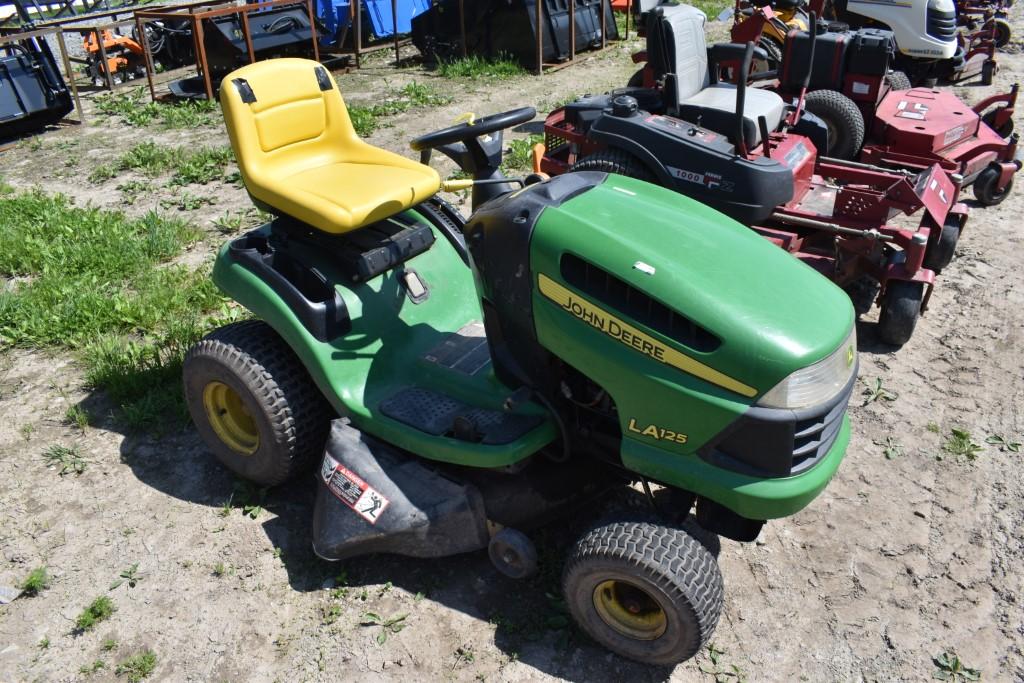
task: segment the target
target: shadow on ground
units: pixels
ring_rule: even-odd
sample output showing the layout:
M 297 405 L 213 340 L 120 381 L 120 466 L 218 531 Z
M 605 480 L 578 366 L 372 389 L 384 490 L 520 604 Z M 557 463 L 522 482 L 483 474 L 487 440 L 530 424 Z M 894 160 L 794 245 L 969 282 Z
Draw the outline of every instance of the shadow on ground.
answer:
M 593 643 L 572 624 L 561 598 L 560 577 L 565 551 L 593 519 L 593 513 L 583 514 L 532 534 L 540 556 L 541 572 L 528 580 L 516 581 L 504 577 L 491 564 L 485 551 L 439 559 L 418 559 L 389 555 L 371 556 L 333 563 L 319 559 L 312 550 L 311 531 L 316 481 L 312 473 L 266 493 L 261 505 L 274 515 L 262 523 L 266 536 L 280 552 L 292 590 L 312 593 L 339 585 L 339 575 L 351 592 L 388 583 L 495 626 L 494 645 L 511 659 L 516 659 L 550 675 L 578 681 L 664 681 L 671 675 L 672 668 L 646 666 L 620 658 Z M 121 457 L 141 482 L 169 496 L 217 509 L 239 491 L 239 482 L 208 453 L 191 425 L 160 437 L 129 435 L 122 442 Z M 99 411 L 102 398 L 89 398 L 82 403 L 91 411 Z M 116 429 L 117 424 L 104 424 L 103 428 Z M 109 414 L 109 410 L 90 414 Z

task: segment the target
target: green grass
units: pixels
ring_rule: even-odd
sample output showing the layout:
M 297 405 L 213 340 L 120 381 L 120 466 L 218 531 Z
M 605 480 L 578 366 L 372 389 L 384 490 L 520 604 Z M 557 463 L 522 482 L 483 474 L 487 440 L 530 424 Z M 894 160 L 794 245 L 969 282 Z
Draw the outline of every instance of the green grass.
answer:
M 87 462 L 81 456 L 78 450 L 77 446 L 66 447 L 59 444 L 53 444 L 43 452 L 43 457 L 49 466 L 57 469 L 59 475 L 72 474 L 79 475 L 83 473 L 87 466 Z
M 152 674 L 155 669 L 157 661 L 157 657 L 155 653 L 147 649 L 138 654 L 121 661 L 116 667 L 115 672 L 118 676 L 125 675 L 130 683 L 138 683 Z
M 45 565 L 32 570 L 19 586 L 25 595 L 32 596 L 36 596 L 50 586 L 50 578 Z
M 524 75 L 528 72 L 514 59 L 503 57 L 493 60 L 489 60 L 479 56 L 469 56 L 464 58 L 439 62 L 437 66 L 437 73 L 444 78 L 478 80 L 506 80 Z
M 972 461 L 976 459 L 979 453 L 985 449 L 979 444 L 975 443 L 970 433 L 965 429 L 952 428 L 950 434 L 947 438 L 942 447 L 944 451 L 959 458 L 963 458 Z
M 532 150 L 535 145 L 544 141 L 544 135 L 532 134 L 525 138 L 515 139 L 510 141 L 501 165 L 503 172 L 510 173 L 528 171 L 532 169 Z
M 141 127 L 156 125 L 166 129 L 189 129 L 212 124 L 220 120 L 219 107 L 217 100 L 200 100 L 165 103 L 149 101 L 148 94 L 142 89 L 137 89 L 130 93 L 98 95 L 94 101 L 97 111 L 108 116 L 119 119 L 130 126 Z
M 156 177 L 174 170 L 168 185 L 175 186 L 191 184 L 204 184 L 217 180 L 223 180 L 225 168 L 234 158 L 230 147 L 201 147 L 197 149 L 178 147 L 169 147 L 146 141 L 131 148 L 123 155 L 112 163 L 95 167 L 89 177 L 91 182 L 102 182 L 115 177 L 122 171 L 137 171 L 148 177 Z
M 0 295 L 0 346 L 71 348 L 85 364 L 87 381 L 95 388 L 106 390 L 128 425 L 136 429 L 163 423 L 161 415 L 184 416 L 178 374 L 183 353 L 209 325 L 206 315 L 224 304 L 205 267 L 195 271 L 186 267 L 166 264 L 199 236 L 195 228 L 182 221 L 165 219 L 152 212 L 140 218 L 130 218 L 119 212 L 74 206 L 66 197 L 31 192 L 0 198 L 0 238 L 6 246 L 0 253 L 0 276 L 19 279 Z
M 405 112 L 415 108 L 442 106 L 450 103 L 454 98 L 437 92 L 433 87 L 413 81 L 391 94 L 384 97 L 380 102 L 370 105 L 350 104 L 348 107 L 349 115 L 357 134 L 363 137 L 370 135 L 381 125 L 379 119 Z
M 96 598 L 93 602 L 80 613 L 75 622 L 77 632 L 83 632 L 91 630 L 97 624 L 109 618 L 116 611 L 116 607 L 111 599 L 107 596 L 101 596 Z

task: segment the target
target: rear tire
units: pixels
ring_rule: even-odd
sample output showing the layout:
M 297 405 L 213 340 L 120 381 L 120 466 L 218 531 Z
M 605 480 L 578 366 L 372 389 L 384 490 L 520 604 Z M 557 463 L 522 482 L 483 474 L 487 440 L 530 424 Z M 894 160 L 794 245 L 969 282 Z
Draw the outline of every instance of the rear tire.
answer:
M 619 149 L 613 148 L 608 148 L 577 161 L 570 169 L 570 171 L 595 171 L 618 174 L 648 182 L 657 183 L 657 179 L 647 166 L 634 156 Z
M 644 83 L 644 70 L 645 69 L 641 68 L 633 74 L 630 78 L 627 83 L 627 87 L 642 87 Z
M 220 462 L 238 476 L 262 486 L 281 484 L 308 467 L 322 454 L 333 415 L 331 409 L 294 353 L 268 325 L 261 321 L 244 321 L 217 329 L 195 344 L 184 359 L 183 374 L 186 403 L 200 436 Z
M 1010 41 L 1012 37 L 1012 30 L 1008 21 L 1000 17 L 992 19 L 995 29 L 995 34 L 994 38 L 996 47 L 999 48 L 1005 47 Z M 986 28 L 991 28 L 991 25 L 986 25 Z
M 888 283 L 881 304 L 881 311 L 877 327 L 878 336 L 883 342 L 896 346 L 902 346 L 911 338 L 919 318 L 924 295 L 924 283 L 900 280 L 895 280 Z
M 863 116 L 856 104 L 842 93 L 831 90 L 819 90 L 807 93 L 805 100 L 805 109 L 823 120 L 828 128 L 828 145 L 827 156 L 846 160 L 855 158 L 859 152 L 864 141 L 865 127 Z
M 937 275 L 952 261 L 955 255 L 955 249 L 961 233 L 959 222 L 951 223 L 947 222 L 942 227 L 936 240 L 928 246 L 922 266 L 931 270 Z
M 620 655 L 646 664 L 673 665 L 692 657 L 704 647 L 713 634 L 721 613 L 723 601 L 723 581 L 716 561 L 703 545 L 683 531 L 647 522 L 615 522 L 594 528 L 580 539 L 568 560 L 563 575 L 563 590 L 570 612 L 580 628 L 601 645 Z
M 775 38 L 762 34 L 761 39 L 758 43 L 758 47 L 762 48 L 767 53 L 767 61 L 766 68 L 756 70 L 752 68 L 752 74 L 761 71 L 778 70 L 781 66 L 783 55 L 783 47 Z
M 901 91 L 910 89 L 913 87 L 910 79 L 904 71 L 894 71 L 887 76 L 888 82 L 892 90 Z
M 1004 188 L 999 190 L 998 186 L 1001 170 L 998 165 L 992 164 L 985 168 L 978 176 L 973 185 L 973 192 L 977 201 L 986 206 L 992 206 L 1000 204 L 1008 195 L 1012 189 L 1013 183 L 1012 176 Z

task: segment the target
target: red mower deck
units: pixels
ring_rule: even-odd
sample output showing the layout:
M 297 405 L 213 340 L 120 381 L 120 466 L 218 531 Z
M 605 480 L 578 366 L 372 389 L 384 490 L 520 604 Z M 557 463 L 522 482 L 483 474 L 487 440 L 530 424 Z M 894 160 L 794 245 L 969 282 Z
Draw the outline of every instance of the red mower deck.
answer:
M 978 181 L 990 182 L 989 178 L 995 175 L 995 191 L 1002 196 L 1009 191 L 1014 175 L 1022 166 L 1017 156 L 1018 135 L 1012 133 L 1007 140 L 996 131 L 1006 132 L 1012 125 L 1012 119 L 1018 88 L 1016 84 L 1009 93 L 988 98 L 970 108 L 951 92 L 918 87 L 907 91 L 890 91 L 881 101 L 876 112 L 869 140 L 862 149 L 861 160 L 867 163 L 918 169 L 937 164 L 947 171 L 963 176 L 962 185 L 976 183 L 976 197 L 985 204 L 984 189 L 977 186 Z M 981 116 L 989 107 L 1002 104 L 985 118 Z

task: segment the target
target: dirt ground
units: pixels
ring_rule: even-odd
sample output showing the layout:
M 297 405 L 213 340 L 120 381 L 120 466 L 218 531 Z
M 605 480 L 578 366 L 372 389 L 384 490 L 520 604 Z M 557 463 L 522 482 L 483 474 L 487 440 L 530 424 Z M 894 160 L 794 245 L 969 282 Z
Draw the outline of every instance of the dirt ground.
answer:
M 1024 287 L 1019 276 L 1024 189 L 996 208 L 974 208 L 955 260 L 942 276 L 913 340 L 897 353 L 876 343 L 869 313 L 858 328 L 863 385 L 879 380 L 898 398 L 865 404 L 859 388 L 852 405 L 853 437 L 845 463 L 827 490 L 801 514 L 768 524 L 755 545 L 724 541 L 720 561 L 726 584 L 726 607 L 714 639 L 717 664 L 706 653 L 669 671 L 630 663 L 606 652 L 566 625 L 549 571 L 526 584 L 504 579 L 481 552 L 432 562 L 377 556 L 332 566 L 313 557 L 309 535 L 314 483 L 307 478 L 270 493 L 254 517 L 220 508 L 232 496 L 233 478 L 212 460 L 191 428 L 156 437 L 122 434 L 110 419 L 80 431 L 62 421 L 69 404 L 82 404 L 93 416 L 110 413 L 103 396 L 89 391 L 70 355 L 24 350 L 0 351 L 0 586 L 13 586 L 37 565 L 49 566 L 53 585 L 38 596 L 0 605 L 0 681 L 117 680 L 114 663 L 147 647 L 158 655 L 153 680 L 186 681 L 570 680 L 577 681 L 714 681 L 713 671 L 748 681 L 882 681 L 931 679 L 932 657 L 950 648 L 991 681 L 1024 681 L 1024 453 L 1005 452 L 983 441 L 991 434 L 1024 441 Z M 435 84 L 457 98 L 451 105 L 396 115 L 370 141 L 406 154 L 409 137 L 446 125 L 465 110 L 488 113 L 532 103 L 545 112 L 561 99 L 622 84 L 632 70 L 628 46 L 618 46 L 553 74 L 455 89 L 420 67 L 378 66 L 338 77 L 350 102 L 414 80 Z M 86 126 L 61 128 L 0 154 L 0 177 L 17 188 L 35 187 L 136 214 L 166 207 L 170 189 L 126 203 L 116 187 L 131 175 L 96 184 L 85 181 L 90 169 L 146 138 L 172 145 L 227 144 L 222 127 L 180 131 L 135 128 L 94 118 Z M 249 207 L 244 191 L 232 184 L 186 188 L 213 201 L 185 215 L 208 231 L 188 256 L 196 264 L 207 261 L 226 237 L 211 222 Z M 1020 79 L 1024 66 L 1019 40 L 1002 54 L 995 88 L 966 85 L 956 92 L 973 102 Z M 41 460 L 42 449 L 53 443 L 77 444 L 89 462 L 81 476 L 59 476 Z M 118 611 L 90 633 L 72 635 L 75 617 L 95 597 L 106 594 Z M 943 454 L 941 446 L 953 427 L 966 429 L 984 448 L 972 462 Z M 542 548 L 558 548 L 571 526 L 542 536 Z M 397 621 L 402 630 L 367 624 L 367 612 Z M 111 588 L 122 571 L 137 563 L 138 580 Z M 903 448 L 890 459 L 884 452 L 894 441 Z M 1013 20 L 1018 38 L 1024 39 L 1024 21 Z M 85 673 L 99 659 L 105 667 Z

